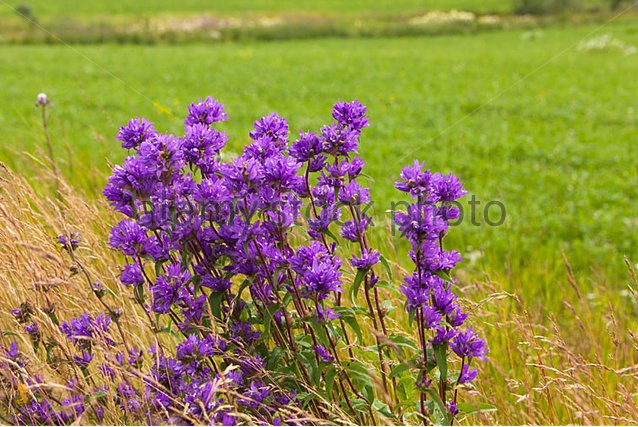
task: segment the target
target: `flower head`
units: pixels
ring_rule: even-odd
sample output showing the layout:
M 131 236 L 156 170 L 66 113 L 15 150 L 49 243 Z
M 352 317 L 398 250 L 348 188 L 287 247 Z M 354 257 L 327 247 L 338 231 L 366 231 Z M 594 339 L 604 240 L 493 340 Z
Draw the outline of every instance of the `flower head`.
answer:
M 122 142 L 122 147 L 125 149 L 137 149 L 141 143 L 156 137 L 157 133 L 152 122 L 150 122 L 144 118 L 140 118 L 138 117 L 129 121 L 127 125 L 120 127 L 116 138 Z
M 476 358 L 480 360 L 486 360 L 485 355 L 489 352 L 483 340 L 479 338 L 472 328 L 469 328 L 463 332 L 459 332 L 454 338 L 450 344 L 451 349 L 460 357 Z
M 363 128 L 368 126 L 368 120 L 366 113 L 367 108 L 357 100 L 350 102 L 351 103 L 340 101 L 333 106 L 333 110 L 332 117 L 341 125 L 355 131 L 359 131 Z
M 40 93 L 37 95 L 36 104 L 34 105 L 39 106 L 45 106 L 49 104 L 50 102 L 46 94 L 44 93 Z
M 188 114 L 184 122 L 185 124 L 191 126 L 198 123 L 206 125 L 210 125 L 216 122 L 229 120 L 224 110 L 224 106 L 211 97 L 207 97 L 203 100 L 200 98 L 198 103 L 191 104 L 188 108 Z

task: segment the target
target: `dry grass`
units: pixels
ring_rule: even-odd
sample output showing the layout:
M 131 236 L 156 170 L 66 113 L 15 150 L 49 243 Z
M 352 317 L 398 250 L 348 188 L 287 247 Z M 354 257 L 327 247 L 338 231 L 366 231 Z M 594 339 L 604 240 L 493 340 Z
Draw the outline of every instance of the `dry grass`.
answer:
M 561 287 L 565 312 L 543 314 L 539 308 L 526 305 L 518 296 L 502 292 L 497 282 L 489 280 L 474 284 L 468 291 L 472 294 L 492 294 L 474 308 L 483 322 L 482 328 L 491 348 L 490 363 L 483 369 L 478 385 L 478 394 L 497 407 L 498 412 L 482 415 L 472 421 L 478 423 L 518 425 L 525 424 L 558 425 L 570 424 L 599 425 L 638 424 L 638 371 L 636 325 L 637 294 L 626 295 L 626 305 L 619 301 L 607 284 L 592 282 L 592 291 L 585 294 L 579 289 L 586 288 L 575 279 L 566 260 L 565 280 L 555 284 Z M 636 287 L 635 270 L 627 263 L 632 288 Z
M 505 287 L 498 279 L 464 280 L 466 303 L 474 321 L 487 339 L 491 350 L 489 363 L 482 365 L 477 388 L 463 392 L 462 401 L 485 402 L 496 406 L 497 411 L 469 416 L 463 423 L 485 424 L 638 424 L 638 338 L 636 334 L 638 303 L 636 272 L 628 261 L 626 292 L 612 291 L 618 288 L 593 275 L 589 283 L 575 277 L 566 261 L 565 278 L 557 283 L 565 310 L 559 313 L 544 313 L 541 304 L 523 301 L 519 296 L 504 291 Z M 86 311 L 95 315 L 104 309 L 89 287 L 89 282 L 80 274 L 73 274 L 71 258 L 57 245 L 56 236 L 62 233 L 79 232 L 83 238 L 76 254 L 93 280 L 98 280 L 109 289 L 108 303 L 122 310 L 122 326 L 131 345 L 147 348 L 158 340 L 157 335 L 143 332 L 149 330 L 145 316 L 132 299 L 130 290 L 122 287 L 118 280 L 121 258 L 105 245 L 110 227 L 119 220 L 102 200 L 89 200 L 63 182 L 50 184 L 51 192 L 37 193 L 29 183 L 0 164 L 0 279 L 4 285 L 0 289 L 0 327 L 3 332 L 0 342 L 5 347 L 15 338 L 30 360 L 29 372 L 43 375 L 49 388 L 64 388 L 68 378 L 73 377 L 73 367 L 63 363 L 47 363 L 43 345 L 36 351 L 10 311 L 26 301 L 33 307 L 34 315 L 44 333 L 57 343 L 53 353 L 61 362 L 72 349 L 52 320 L 52 312 L 61 320 L 67 320 Z M 0 400 L 24 399 L 24 393 L 32 393 L 29 388 L 5 388 Z M 127 420 L 106 416 L 105 423 L 121 423 Z M 400 315 L 393 320 L 399 329 L 406 316 Z M 81 418 L 79 423 L 91 423 L 91 419 Z M 171 337 L 162 337 L 168 346 Z M 394 277 L 402 277 L 398 268 Z M 85 379 L 88 387 L 94 379 Z M 96 352 L 100 360 L 106 356 Z

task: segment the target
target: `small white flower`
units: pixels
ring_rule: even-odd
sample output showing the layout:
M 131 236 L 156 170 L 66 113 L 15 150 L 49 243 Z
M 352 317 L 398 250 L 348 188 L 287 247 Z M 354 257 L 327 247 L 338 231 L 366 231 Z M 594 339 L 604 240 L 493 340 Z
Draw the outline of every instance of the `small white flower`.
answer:
M 49 101 L 46 94 L 44 93 L 39 93 L 37 96 L 36 106 L 44 106 L 48 104 L 49 102 Z

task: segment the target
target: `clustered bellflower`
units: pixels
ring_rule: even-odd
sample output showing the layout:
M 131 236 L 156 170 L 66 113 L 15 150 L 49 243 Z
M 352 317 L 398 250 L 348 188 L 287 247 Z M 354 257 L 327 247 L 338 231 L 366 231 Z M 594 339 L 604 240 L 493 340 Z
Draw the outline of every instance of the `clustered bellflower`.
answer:
M 376 423 L 380 414 L 400 413 L 396 377 L 388 368 L 400 359 L 390 343 L 398 336 L 390 332 L 380 290 L 379 264 L 388 262 L 370 243 L 368 231 L 374 222 L 363 207 L 370 201 L 370 191 L 360 182 L 365 162 L 357 156 L 362 131 L 369 125 L 366 107 L 357 101 L 335 103 L 332 112 L 333 121 L 317 131 L 302 131 L 292 138 L 287 120 L 274 112 L 256 121 L 241 154 L 229 160 L 221 156 L 228 137 L 217 125 L 229 119 L 222 104 L 209 96 L 189 106 L 182 136 L 161 133 L 149 120 L 136 117 L 120 128 L 117 137 L 128 156 L 114 168 L 103 193 L 112 208 L 124 217 L 111 230 L 108 245 L 125 257 L 118 280 L 130 291 L 156 337 L 148 348 L 131 347 L 120 328 L 119 317 L 128 315 L 108 308 L 106 281 L 91 282 L 91 289 L 109 311 L 95 315 L 86 313 L 56 324 L 66 349 L 63 356 L 86 380 L 70 382 L 62 398 L 44 391 L 18 402 L 13 422 L 24 424 L 68 424 L 89 419 L 103 421 L 109 401 L 125 419 L 157 424 L 303 424 L 308 413 L 315 417 L 331 416 L 330 401 L 359 424 Z M 415 201 L 394 219 L 412 246 L 409 256 L 416 266 L 400 288 L 411 316 L 416 320 L 421 350 L 413 383 L 422 389 L 430 386 L 428 359 L 454 353 L 462 360 L 456 386 L 472 382 L 478 374 L 470 362 L 485 359 L 485 344 L 465 322 L 467 317 L 458 303 L 449 273 L 461 259 L 459 252 L 442 248 L 449 222 L 460 214 L 452 202 L 466 193 L 455 175 L 432 174 L 417 162 L 403 170 L 396 186 Z M 12 312 L 35 346 L 50 343 L 33 317 L 34 309 L 26 303 Z M 15 342 L 2 351 L 19 381 L 39 384 L 44 379 L 19 373 L 28 362 Z M 58 238 L 61 247 L 73 256 L 81 240 L 72 234 Z M 448 402 L 442 394 L 450 418 L 457 414 L 456 395 Z M 421 393 L 421 416 L 431 415 Z
M 427 354 L 445 353 L 449 347 L 461 360 L 462 367 L 457 384 L 470 383 L 477 375 L 477 371 L 468 367 L 473 359 L 486 360 L 487 349 L 483 340 L 470 328 L 463 328 L 467 316 L 456 301 L 457 297 L 453 291 L 454 279 L 449 279 L 449 273 L 462 258 L 456 250 L 444 250 L 443 242 L 449 228 L 448 221 L 458 218 L 460 212 L 453 202 L 467 193 L 456 176 L 430 172 L 416 160 L 411 166 L 405 167 L 395 185 L 397 189 L 409 194 L 413 201 L 407 208 L 406 212 L 396 213 L 394 218 L 400 229 L 412 245 L 409 255 L 415 266 L 413 273 L 405 278 L 401 290 L 406 299 L 406 307 L 416 320 L 423 353 L 423 360 L 419 383 L 427 384 L 431 381 L 427 379 Z M 456 392 L 452 401 L 447 404 L 449 416 L 454 417 L 456 413 Z M 439 377 L 440 385 L 438 390 L 445 390 L 445 380 Z

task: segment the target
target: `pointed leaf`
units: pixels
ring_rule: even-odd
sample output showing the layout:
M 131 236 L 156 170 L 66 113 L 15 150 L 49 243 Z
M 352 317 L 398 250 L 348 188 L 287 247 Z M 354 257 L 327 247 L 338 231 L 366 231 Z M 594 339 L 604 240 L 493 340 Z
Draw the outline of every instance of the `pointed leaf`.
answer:
M 381 262 L 384 266 L 389 279 L 393 281 L 393 277 L 391 269 L 389 264 L 386 258 L 382 255 L 380 255 L 380 260 Z
M 440 374 L 440 379 L 444 385 L 447 381 L 448 370 L 447 361 L 447 343 L 442 343 L 444 344 L 433 345 L 434 352 L 438 369 Z
M 367 269 L 357 269 L 357 273 L 355 277 L 354 281 L 350 289 L 350 298 L 352 303 L 354 304 L 356 303 L 356 299 L 358 295 L 359 288 L 367 273 Z

